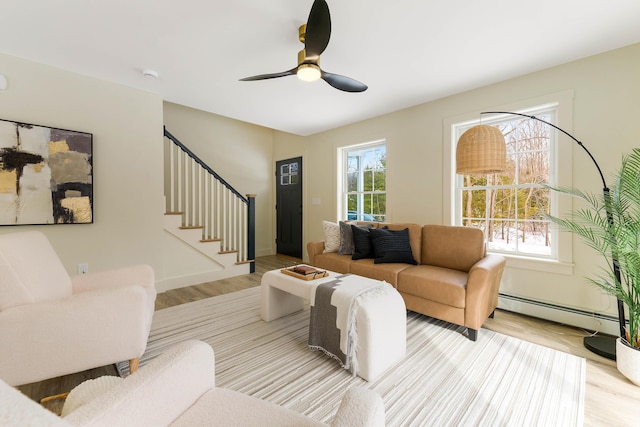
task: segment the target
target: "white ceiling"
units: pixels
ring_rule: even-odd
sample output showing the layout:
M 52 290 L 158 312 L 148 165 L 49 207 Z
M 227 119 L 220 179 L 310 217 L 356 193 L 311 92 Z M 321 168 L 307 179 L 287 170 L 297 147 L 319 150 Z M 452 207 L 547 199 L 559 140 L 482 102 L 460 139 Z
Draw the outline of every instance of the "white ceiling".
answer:
M 364 93 L 347 93 L 336 90 L 324 82 L 303 83 L 294 76 L 261 81 L 241 82 L 237 79 L 257 74 L 284 71 L 297 66 L 297 52 L 303 47 L 297 38 L 299 25 L 305 23 L 314 0 L 0 0 L 0 52 L 159 94 L 168 101 L 299 135 L 312 134 L 619 47 L 640 42 L 640 0 L 539 0 L 531 2 L 508 0 L 327 0 L 333 21 L 330 44 L 322 56 L 321 67 L 326 71 L 349 76 L 370 86 Z M 145 67 L 158 71 L 157 81 L 141 76 Z

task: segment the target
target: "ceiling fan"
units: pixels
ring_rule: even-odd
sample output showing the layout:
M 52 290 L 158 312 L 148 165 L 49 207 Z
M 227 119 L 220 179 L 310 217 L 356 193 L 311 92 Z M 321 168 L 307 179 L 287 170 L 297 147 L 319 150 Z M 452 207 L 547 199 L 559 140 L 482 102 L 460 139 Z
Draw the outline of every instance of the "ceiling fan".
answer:
M 250 81 L 270 79 L 294 75 L 305 81 L 315 81 L 321 78 L 336 89 L 348 92 L 364 92 L 368 87 L 364 84 L 348 77 L 327 72 L 321 69 L 319 65 L 320 56 L 326 48 L 329 42 L 331 30 L 331 21 L 329 9 L 325 0 L 314 0 L 306 25 L 299 26 L 299 39 L 306 47 L 298 53 L 298 65 L 290 70 L 277 73 L 263 74 L 239 79 L 243 81 Z

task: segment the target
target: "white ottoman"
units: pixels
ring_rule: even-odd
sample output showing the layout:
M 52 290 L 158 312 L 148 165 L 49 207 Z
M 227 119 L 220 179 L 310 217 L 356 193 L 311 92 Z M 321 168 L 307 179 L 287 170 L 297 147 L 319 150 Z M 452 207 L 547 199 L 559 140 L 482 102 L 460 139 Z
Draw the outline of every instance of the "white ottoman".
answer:
M 356 329 L 358 337 L 356 349 L 357 375 L 368 381 L 373 381 L 385 371 L 403 359 L 406 354 L 406 307 L 401 295 L 389 284 L 383 290 L 366 294 L 360 297 L 356 317 Z M 264 321 L 268 322 L 303 309 L 304 300 L 309 300 L 317 284 L 333 280 L 339 273 L 329 272 L 329 277 L 307 281 L 284 274 L 279 270 L 272 270 L 263 275 L 261 283 L 261 316 Z M 375 280 L 363 277 L 362 280 Z

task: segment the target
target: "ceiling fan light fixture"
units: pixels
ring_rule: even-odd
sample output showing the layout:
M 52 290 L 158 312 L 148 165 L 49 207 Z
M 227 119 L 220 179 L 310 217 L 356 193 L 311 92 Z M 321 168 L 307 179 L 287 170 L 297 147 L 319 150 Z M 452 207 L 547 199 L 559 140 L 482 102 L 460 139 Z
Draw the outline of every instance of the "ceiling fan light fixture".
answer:
M 298 66 L 283 72 L 263 74 L 242 78 L 241 81 L 248 81 L 263 80 L 296 75 L 305 82 L 312 82 L 322 79 L 331 86 L 339 90 L 347 92 L 364 92 L 368 87 L 362 83 L 348 77 L 327 72 L 320 68 L 320 56 L 325 50 L 329 42 L 331 31 L 331 19 L 329 10 L 326 0 L 314 0 L 307 22 L 299 27 L 299 39 L 304 45 L 304 49 L 298 52 Z
M 306 82 L 313 82 L 319 80 L 321 77 L 321 72 L 319 66 L 314 64 L 300 64 L 298 67 L 297 74 L 298 78 Z

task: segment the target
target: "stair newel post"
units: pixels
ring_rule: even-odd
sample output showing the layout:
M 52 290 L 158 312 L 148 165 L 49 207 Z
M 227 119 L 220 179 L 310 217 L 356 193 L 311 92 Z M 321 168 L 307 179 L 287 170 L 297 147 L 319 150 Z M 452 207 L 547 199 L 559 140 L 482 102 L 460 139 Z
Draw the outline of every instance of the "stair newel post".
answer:
M 248 211 L 247 232 L 247 258 L 251 260 L 250 265 L 250 271 L 251 273 L 255 272 L 255 219 L 256 221 L 255 212 L 255 202 L 256 194 L 247 194 L 248 205 L 247 207 Z

